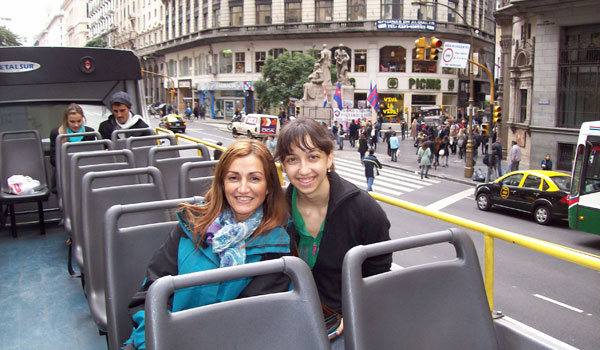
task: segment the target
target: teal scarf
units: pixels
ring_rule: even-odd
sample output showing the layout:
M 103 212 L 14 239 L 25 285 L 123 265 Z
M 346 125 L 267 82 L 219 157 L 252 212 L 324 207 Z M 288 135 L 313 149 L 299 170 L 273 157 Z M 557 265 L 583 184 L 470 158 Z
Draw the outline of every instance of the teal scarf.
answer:
M 247 220 L 237 223 L 235 219 L 233 211 L 229 208 L 224 210 L 207 229 L 207 233 L 213 233 L 212 242 L 212 251 L 220 257 L 220 267 L 240 265 L 245 263 L 246 253 L 245 245 L 247 239 L 251 236 L 262 220 L 263 214 L 263 210 L 261 205 Z
M 76 132 L 72 131 L 68 126 L 67 129 L 67 134 L 76 134 L 85 132 L 85 127 L 83 126 L 81 126 L 79 130 L 79 131 Z M 82 136 L 73 136 L 69 137 L 69 139 L 70 142 L 77 142 L 82 141 L 84 137 Z

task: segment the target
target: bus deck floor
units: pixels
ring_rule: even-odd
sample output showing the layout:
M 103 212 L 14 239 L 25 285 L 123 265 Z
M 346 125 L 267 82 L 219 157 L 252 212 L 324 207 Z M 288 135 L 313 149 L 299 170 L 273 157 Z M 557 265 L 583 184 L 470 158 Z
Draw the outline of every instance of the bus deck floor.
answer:
M 0 230 L 0 348 L 4 350 L 49 349 L 79 349 L 98 350 L 107 348 L 105 336 L 100 336 L 90 313 L 80 280 L 69 275 L 66 266 L 68 247 L 65 243 L 68 236 L 62 227 L 55 224 L 48 224 L 46 236 L 40 236 L 38 225 L 18 226 L 18 239 L 11 238 L 10 229 L 6 227 Z

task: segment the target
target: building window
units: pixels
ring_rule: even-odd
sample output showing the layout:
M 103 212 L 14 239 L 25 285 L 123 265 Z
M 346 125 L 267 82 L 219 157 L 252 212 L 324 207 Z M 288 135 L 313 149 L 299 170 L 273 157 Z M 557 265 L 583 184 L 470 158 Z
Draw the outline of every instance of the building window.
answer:
M 259 25 L 267 25 L 272 23 L 271 16 L 271 4 L 258 4 L 256 7 L 256 24 Z
M 355 72 L 366 72 L 367 62 L 367 50 L 365 49 L 359 49 L 354 51 L 354 60 L 355 64 L 354 69 Z
M 230 9 L 230 26 L 242 26 L 243 24 L 243 7 L 244 6 L 241 5 L 237 6 L 231 6 Z
M 245 53 L 243 52 L 237 52 L 239 53 L 235 53 L 235 73 L 244 73 L 245 71 Z
M 432 0 L 433 4 L 426 4 L 420 5 L 417 14 L 417 18 L 420 20 L 426 20 L 435 21 L 437 18 L 437 0 Z
M 527 89 L 520 89 L 520 102 L 519 100 L 520 106 L 520 118 L 519 122 L 524 123 L 527 119 L 527 111 L 528 97 L 528 93 Z
M 406 72 L 406 49 L 400 46 L 385 46 L 380 49 L 379 54 L 379 72 Z
M 423 60 L 416 60 L 416 47 L 412 51 L 412 72 L 419 73 L 437 73 L 437 61 Z M 425 58 L 429 57 L 429 49 L 425 49 Z
M 600 113 L 600 25 L 583 26 L 566 28 L 561 43 L 559 65 L 560 72 L 558 97 L 559 99 L 558 126 L 579 128 L 582 122 L 597 120 Z
M 333 0 L 316 0 L 315 11 L 316 22 L 331 22 L 333 18 Z
M 213 8 L 213 18 L 212 27 L 215 28 L 219 26 L 220 14 L 220 8 Z
M 274 48 L 270 50 L 269 49 L 268 55 L 271 56 L 276 59 L 278 56 L 284 54 L 287 50 L 284 48 Z
M 255 52 L 255 72 L 260 72 L 265 63 L 266 57 L 266 52 L 262 51 L 258 52 Z
M 573 164 L 572 163 L 575 149 L 575 145 L 572 144 L 558 143 L 558 155 L 557 170 L 561 170 L 571 172 Z
M 232 54 L 231 50 L 225 49 L 227 50 L 222 50 L 220 56 L 220 67 L 219 72 L 222 73 L 232 73 L 233 69 L 232 62 Z
M 381 19 L 398 19 L 402 18 L 402 0 L 381 0 Z
M 449 0 L 448 3 L 447 21 L 455 23 L 456 21 L 456 14 L 457 2 L 455 2 L 451 0 Z
M 188 76 L 189 74 L 189 59 L 188 57 L 184 57 L 181 62 L 181 69 L 180 69 L 182 77 L 183 76 Z
M 348 0 L 348 12 L 347 19 L 350 21 L 360 21 L 365 19 L 366 17 L 366 1 L 364 0 Z
M 168 63 L 168 74 L 170 77 L 174 77 L 177 76 L 176 63 L 174 60 L 169 60 Z
M 301 21 L 301 2 L 286 2 L 285 5 L 285 23 L 300 23 Z

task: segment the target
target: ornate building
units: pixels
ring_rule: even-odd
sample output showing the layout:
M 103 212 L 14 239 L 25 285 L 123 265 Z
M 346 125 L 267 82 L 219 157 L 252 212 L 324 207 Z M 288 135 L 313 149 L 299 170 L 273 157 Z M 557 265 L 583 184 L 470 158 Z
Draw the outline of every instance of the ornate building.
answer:
M 600 120 L 600 21 L 596 14 L 600 6 L 600 1 L 519 0 L 515 1 L 502 1 L 501 6 L 494 15 L 500 27 L 502 104 L 504 112 L 503 135 L 507 136 L 503 143 L 509 146 L 514 139 L 523 150 L 523 162 L 533 168 L 537 168 L 547 153 L 554 159 L 555 169 L 571 171 L 574 147 L 582 121 Z
M 115 0 L 89 0 L 87 3 L 87 14 L 89 22 L 89 39 L 101 39 L 105 41 L 109 47 L 113 46 L 112 34 L 116 28 L 114 22 L 114 4 Z

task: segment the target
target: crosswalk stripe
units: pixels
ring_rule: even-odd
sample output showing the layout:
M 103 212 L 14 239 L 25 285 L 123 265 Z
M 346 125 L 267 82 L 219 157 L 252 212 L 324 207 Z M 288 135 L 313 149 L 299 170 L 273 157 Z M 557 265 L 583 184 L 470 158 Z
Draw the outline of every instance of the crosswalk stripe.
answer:
M 405 193 L 397 191 L 393 191 L 383 188 L 382 189 L 380 185 L 379 187 L 376 182 L 373 185 L 373 191 L 379 193 L 386 194 L 394 196 L 399 196 L 403 194 Z M 361 181 L 350 178 L 342 177 L 346 180 L 352 183 L 358 187 L 364 190 L 366 190 L 366 178 L 363 178 L 363 181 Z
M 411 180 L 407 181 L 401 177 L 398 177 L 398 174 L 396 174 L 380 169 L 380 176 L 377 176 L 377 178 L 383 180 L 388 181 L 392 184 L 396 184 L 408 187 L 411 187 L 411 189 L 420 189 L 429 184 L 422 182 L 418 184 Z M 345 164 L 342 170 L 356 170 L 364 176 L 364 167 L 360 165 L 356 164 Z M 339 172 L 341 170 L 335 169 Z
M 408 183 L 415 183 L 419 185 L 427 186 L 427 185 L 440 183 L 440 180 L 426 179 L 420 179 L 420 175 L 415 175 L 411 173 L 400 172 L 397 170 L 392 170 L 384 168 L 379 171 L 383 175 L 387 175 L 393 178 L 394 181 L 405 181 Z M 352 161 L 346 159 L 336 158 L 335 161 L 337 163 L 343 163 L 343 167 L 349 166 L 358 169 L 364 169 L 360 163 Z
M 397 190 L 403 192 L 409 192 L 414 190 L 414 188 L 405 187 L 394 184 L 389 182 L 391 180 L 384 181 L 380 176 L 376 176 L 374 183 L 378 188 L 383 187 L 390 190 Z M 359 181 L 361 180 L 366 182 L 366 178 L 364 175 L 360 175 L 343 170 L 336 170 L 337 173 L 345 179 L 349 180 L 352 179 Z

